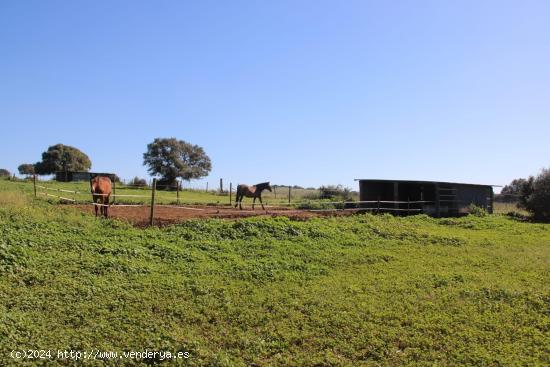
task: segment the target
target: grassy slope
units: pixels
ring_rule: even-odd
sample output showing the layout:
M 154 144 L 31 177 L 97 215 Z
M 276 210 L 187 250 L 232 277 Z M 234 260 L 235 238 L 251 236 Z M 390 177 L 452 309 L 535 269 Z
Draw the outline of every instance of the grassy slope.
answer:
M 220 195 L 213 191 L 209 191 L 190 189 L 184 189 L 180 194 L 180 203 L 187 204 L 229 204 L 229 199 L 228 194 Z M 38 181 L 38 185 L 45 186 L 49 188 L 62 189 L 83 192 L 75 196 L 71 193 L 63 193 L 62 196 L 81 201 L 91 201 L 90 191 L 88 182 L 74 182 Z M 117 184 L 116 194 L 133 195 L 144 195 L 147 197 L 123 197 L 117 198 L 117 202 L 132 203 L 149 203 L 151 194 L 150 188 L 124 188 Z M 275 188 L 275 192 L 264 191 L 262 195 L 265 204 L 288 204 L 288 188 Z M 176 203 L 177 197 L 175 191 L 157 190 L 156 202 L 164 204 Z M 317 190 L 296 189 L 292 189 L 291 194 L 291 203 L 303 201 L 305 196 L 315 194 Z M 25 182 L 11 183 L 25 186 L 27 190 L 32 190 L 32 181 Z M 252 203 L 252 199 L 247 198 L 242 202 L 248 206 Z M 60 195 L 59 193 L 52 191 L 45 191 L 39 187 L 39 191 L 47 192 L 51 194 Z M 235 200 L 235 187 L 233 187 L 233 200 Z
M 310 365 L 317 363 L 340 365 L 515 365 L 547 364 L 550 352 L 550 225 L 523 223 L 497 216 L 437 220 L 422 216 L 405 218 L 364 215 L 296 222 L 283 218 L 234 221 L 209 220 L 193 221 L 167 228 L 136 229 L 121 222 L 98 220 L 67 207 L 56 207 L 32 200 L 2 183 L 0 196 L 0 365 L 10 365 L 9 350 L 19 348 L 130 350 L 190 350 L 188 365 L 243 365 L 247 364 Z

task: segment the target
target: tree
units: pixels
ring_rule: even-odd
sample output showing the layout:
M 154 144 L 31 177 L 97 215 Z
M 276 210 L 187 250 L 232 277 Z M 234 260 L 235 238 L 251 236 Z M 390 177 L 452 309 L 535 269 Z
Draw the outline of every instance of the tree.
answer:
M 147 186 L 147 182 L 145 179 L 137 177 L 134 177 L 130 183 L 130 185 L 141 187 L 145 187 Z
M 502 195 L 519 196 L 524 186 L 527 182 L 527 180 L 523 178 L 518 178 L 520 179 L 514 179 L 509 185 L 505 185 L 501 191 L 500 194 Z
M 533 214 L 534 218 L 538 220 L 550 220 L 550 169 L 543 169 L 537 177 L 530 177 L 523 185 L 521 189 L 521 203 L 523 207 Z
M 23 175 L 27 175 L 29 176 L 34 174 L 35 173 L 35 169 L 33 164 L 20 164 L 18 168 L 18 172 Z
M 57 145 L 50 146 L 47 151 L 42 153 L 42 161 L 35 164 L 35 172 L 40 175 L 52 174 L 59 171 L 67 172 L 68 171 L 88 171 L 91 167 L 91 162 L 88 156 L 77 148 L 61 144 L 55 144 Z
M 211 161 L 204 151 L 202 147 L 174 138 L 156 138 L 152 143 L 147 145 L 147 152 L 143 154 L 144 160 L 143 164 L 148 167 L 148 172 L 152 175 L 161 175 L 160 183 L 164 185 L 171 185 L 175 184 L 178 177 L 188 181 L 206 176 L 211 170 Z
M 0 177 L 7 177 L 11 176 L 10 170 L 9 172 L 7 169 L 0 169 Z

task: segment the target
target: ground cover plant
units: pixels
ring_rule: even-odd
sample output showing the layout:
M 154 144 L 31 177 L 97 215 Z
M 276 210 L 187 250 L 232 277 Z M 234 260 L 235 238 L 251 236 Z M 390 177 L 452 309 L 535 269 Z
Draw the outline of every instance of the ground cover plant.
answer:
M 415 365 L 548 365 L 550 359 L 550 225 L 519 221 L 499 215 L 438 219 L 421 216 L 399 218 L 388 215 L 362 215 L 294 221 L 284 218 L 252 218 L 238 221 L 194 220 L 167 227 L 140 229 L 116 220 L 99 220 L 72 208 L 33 199 L 28 187 L 0 181 L 0 366 L 35 364 L 10 358 L 11 349 L 148 350 L 188 351 L 191 358 L 173 363 L 195 366 L 296 365 L 388 366 Z M 153 360 L 124 360 L 127 365 L 145 365 L 160 362 Z M 49 365 L 67 365 L 67 361 L 49 361 Z M 105 360 L 106 365 L 121 365 L 117 360 Z M 104 365 L 98 361 L 89 361 L 88 365 Z

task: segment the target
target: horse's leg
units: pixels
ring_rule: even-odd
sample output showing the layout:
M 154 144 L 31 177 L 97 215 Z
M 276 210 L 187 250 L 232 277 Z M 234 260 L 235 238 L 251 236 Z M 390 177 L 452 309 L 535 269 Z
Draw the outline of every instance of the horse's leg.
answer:
M 242 201 L 244 197 L 245 196 L 241 194 L 239 201 L 239 209 L 242 210 Z
M 256 202 L 256 196 L 254 196 L 252 206 L 252 210 L 254 210 L 255 200 Z
M 103 207 L 104 209 L 104 217 L 107 218 L 108 216 L 108 212 L 109 198 L 107 197 L 105 197 L 104 201 L 104 205 L 107 205 Z
M 265 210 L 265 208 L 262 201 L 261 195 L 260 194 L 259 199 L 263 210 Z

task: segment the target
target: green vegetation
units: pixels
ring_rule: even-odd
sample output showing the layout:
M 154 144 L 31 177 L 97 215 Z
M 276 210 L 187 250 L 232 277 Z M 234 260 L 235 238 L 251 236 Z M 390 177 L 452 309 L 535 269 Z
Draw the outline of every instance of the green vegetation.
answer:
M 508 202 L 515 202 L 520 207 L 528 211 L 535 220 L 541 221 L 550 222 L 550 168 L 542 169 L 537 176 L 531 176 L 526 179 L 515 179 L 508 185 L 504 187 L 498 197 L 501 201 Z
M 77 148 L 70 146 L 61 144 L 58 144 L 48 147 L 47 151 L 42 153 L 42 160 L 34 165 L 34 170 L 37 174 L 42 175 L 54 174 L 59 171 L 65 172 L 70 171 L 88 171 L 91 167 L 91 161 L 88 156 Z
M 239 366 L 252 365 L 364 365 L 368 366 L 389 365 L 549 365 L 550 346 L 550 225 L 519 222 L 500 215 L 470 216 L 458 219 L 435 219 L 424 216 L 398 218 L 387 215 L 364 215 L 296 221 L 283 218 L 255 218 L 237 221 L 195 220 L 163 228 L 139 229 L 115 220 L 98 220 L 69 206 L 53 206 L 42 200 L 33 200 L 27 185 L 0 180 L 0 366 L 22 365 L 8 356 L 12 349 L 72 349 L 189 351 L 192 356 L 181 365 Z M 151 363 L 155 361 L 125 361 L 132 364 Z
M 203 148 L 175 138 L 156 138 L 153 142 L 147 145 L 147 152 L 143 154 L 144 163 L 148 168 L 150 175 L 159 175 L 162 177 L 159 182 L 166 185 L 175 185 L 178 178 L 189 181 L 189 180 L 196 179 L 207 176 L 212 168 L 211 160 L 205 152 Z
M 64 192 L 62 193 L 39 188 L 38 192 L 44 192 L 73 199 L 75 199 L 80 202 L 91 202 L 90 188 L 88 182 L 68 182 L 46 181 L 37 181 L 37 185 L 55 189 L 67 190 L 81 192 L 75 195 L 71 193 Z M 222 194 L 215 191 L 209 191 L 194 189 L 185 189 L 180 192 L 179 200 L 180 204 L 198 204 L 202 205 L 211 204 L 229 204 L 229 195 L 227 191 Z M 150 203 L 151 189 L 148 187 L 138 187 L 126 186 L 116 183 L 116 195 L 142 195 L 146 197 L 120 197 L 116 198 L 116 203 L 125 203 L 129 204 L 136 203 Z M 273 192 L 263 191 L 262 198 L 265 205 L 288 205 L 288 187 L 278 187 L 273 189 Z M 318 195 L 318 191 L 314 189 L 293 189 L 291 191 L 291 204 L 295 205 L 317 201 Z M 176 204 L 177 200 L 176 191 L 160 190 L 159 188 L 156 195 L 156 202 L 160 204 Z M 32 182 L 25 180 L 9 182 L 13 185 L 18 185 L 20 189 L 28 192 L 32 192 Z M 243 206 L 250 206 L 252 203 L 252 199 L 246 197 L 243 201 Z M 50 198 L 51 203 L 60 201 L 55 198 Z M 233 192 L 232 200 L 235 200 L 235 192 Z M 41 198 L 46 199 L 46 196 L 40 195 Z M 308 199 L 313 197 L 317 199 L 312 200 Z M 236 190 L 235 186 L 232 190 Z

